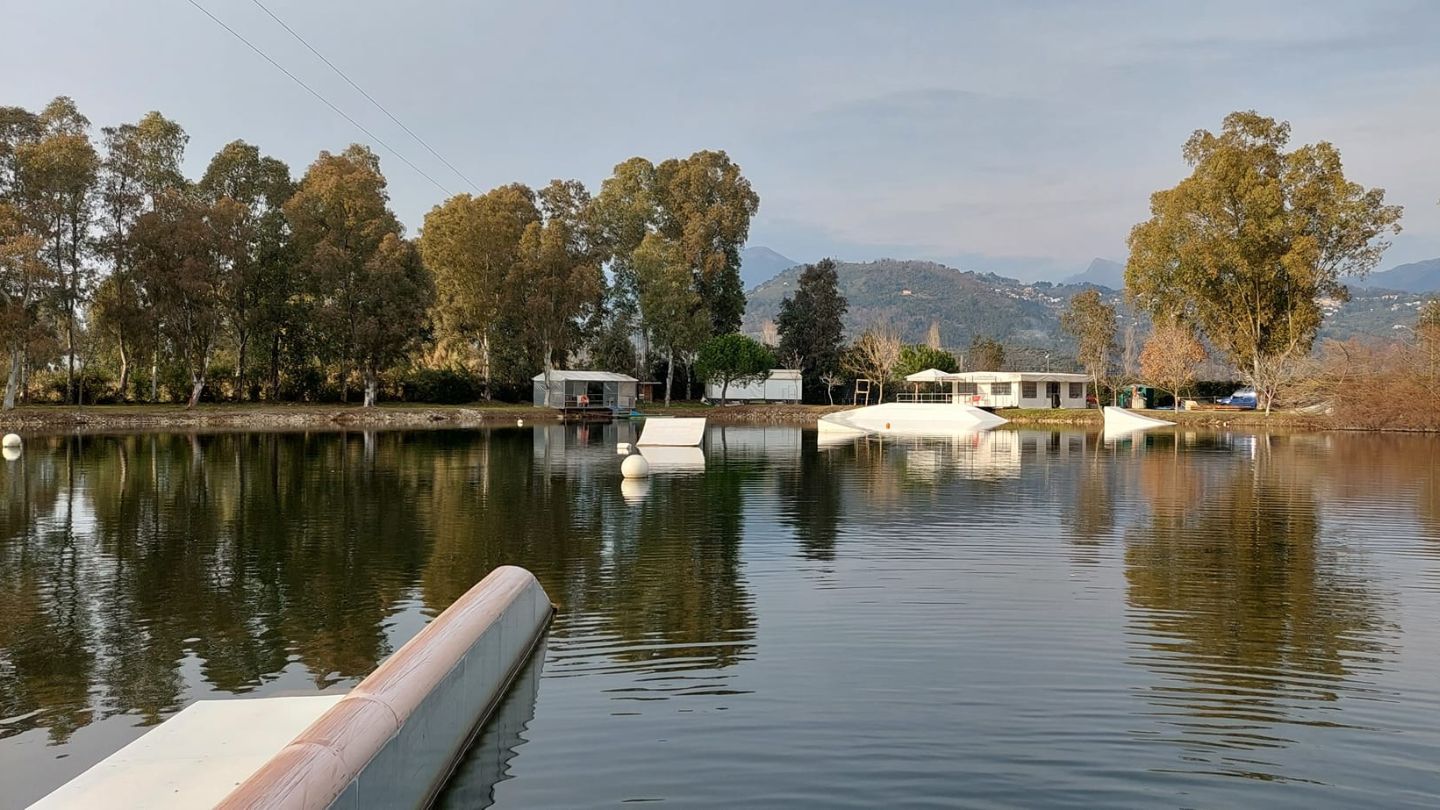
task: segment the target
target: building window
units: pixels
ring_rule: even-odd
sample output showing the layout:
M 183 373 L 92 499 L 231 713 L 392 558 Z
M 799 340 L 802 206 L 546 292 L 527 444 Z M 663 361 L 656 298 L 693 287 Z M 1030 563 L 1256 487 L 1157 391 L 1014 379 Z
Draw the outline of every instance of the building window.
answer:
M 993 382 L 990 387 L 990 392 L 992 396 L 1010 396 L 1012 392 L 1011 382 Z
M 1021 382 L 1021 394 L 1023 399 L 1035 399 L 1037 396 L 1037 384 L 1034 382 Z
M 973 395 L 977 393 L 977 387 L 976 383 L 970 382 L 962 382 L 956 384 L 956 393 L 963 395 Z
M 1084 397 L 1084 383 L 1069 383 L 1069 399 L 1078 399 Z

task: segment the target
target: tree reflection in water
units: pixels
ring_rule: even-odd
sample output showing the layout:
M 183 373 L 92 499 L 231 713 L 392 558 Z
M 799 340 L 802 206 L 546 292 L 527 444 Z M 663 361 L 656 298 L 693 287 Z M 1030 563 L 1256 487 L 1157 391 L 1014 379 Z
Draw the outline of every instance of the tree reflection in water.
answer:
M 1338 715 L 1327 709 L 1345 694 L 1355 696 L 1352 680 L 1386 650 L 1389 629 L 1382 619 L 1381 596 L 1371 591 L 1352 551 L 1321 545 L 1313 460 L 1288 437 L 1243 437 L 1241 447 L 1219 455 L 1212 438 L 1180 447 L 1174 435 L 1149 437 L 1137 469 L 1149 513 L 1126 532 L 1125 566 L 1133 632 L 1141 649 L 1132 659 L 1158 676 L 1144 692 L 1157 717 L 1182 735 L 1166 739 L 1187 751 L 1187 768 L 1266 777 L 1265 764 L 1254 752 L 1292 742 L 1285 726 L 1323 726 L 1338 723 Z

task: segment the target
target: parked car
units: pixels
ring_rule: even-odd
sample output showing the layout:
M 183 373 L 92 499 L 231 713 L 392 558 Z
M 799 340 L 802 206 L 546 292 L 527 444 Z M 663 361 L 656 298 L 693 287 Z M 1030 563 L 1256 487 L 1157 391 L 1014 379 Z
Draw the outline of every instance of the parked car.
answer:
M 1218 404 L 1249 409 L 1255 409 L 1257 406 L 1257 397 L 1256 392 L 1252 389 L 1238 389 L 1229 396 L 1221 398 L 1217 400 Z

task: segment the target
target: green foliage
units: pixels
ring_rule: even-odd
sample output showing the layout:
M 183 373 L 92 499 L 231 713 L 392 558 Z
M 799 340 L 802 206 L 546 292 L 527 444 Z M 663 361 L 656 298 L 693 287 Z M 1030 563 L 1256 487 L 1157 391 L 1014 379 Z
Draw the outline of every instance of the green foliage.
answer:
M 901 348 L 899 359 L 893 373 L 896 378 L 902 379 L 909 375 L 932 368 L 952 373 L 960 371 L 958 360 L 952 353 L 923 344 L 907 344 Z
M 457 368 L 431 369 L 418 368 L 406 373 L 399 381 L 400 394 L 403 401 L 448 404 L 462 404 L 478 401 L 482 395 L 482 388 L 476 378 L 465 369 Z
M 840 371 L 844 329 L 843 320 L 849 304 L 839 292 L 835 262 L 827 258 L 813 265 L 808 265 L 801 270 L 795 294 L 782 299 L 776 321 L 780 334 L 779 353 L 787 363 L 794 363 L 797 357 L 807 400 L 816 401 L 825 396 L 826 388 L 822 378 Z
M 977 335 L 971 342 L 966 354 L 966 371 L 999 371 L 1004 369 L 1006 364 L 1006 354 L 1004 346 L 992 338 L 985 336 Z
M 1132 230 L 1125 285 L 1138 306 L 1151 314 L 1193 323 L 1251 381 L 1267 411 L 1292 359 L 1308 352 L 1321 326 L 1321 299 L 1344 300 L 1349 296 L 1340 276 L 1362 276 L 1374 267 L 1388 244 L 1382 236 L 1397 231 L 1401 208 L 1385 204 L 1383 189 L 1367 189 L 1345 178 L 1338 150 L 1324 142 L 1287 151 L 1290 125 L 1249 111 L 1228 115 L 1219 134 L 1199 130 L 1186 142 L 1183 155 L 1194 171 L 1174 188 L 1156 192 L 1151 198 L 1151 218 Z
M 1075 339 L 1077 345 L 1076 360 L 1090 375 L 1095 391 L 1099 392 L 1108 379 L 1113 357 L 1117 349 L 1117 321 L 1115 307 L 1106 303 L 1098 290 L 1089 289 L 1075 295 L 1060 318 L 1060 326 Z
M 732 384 L 764 379 L 774 366 L 775 359 L 769 349 L 750 337 L 736 333 L 713 337 L 700 346 L 695 366 L 695 373 L 704 381 L 721 384 L 723 401 L 728 398 L 728 387 Z

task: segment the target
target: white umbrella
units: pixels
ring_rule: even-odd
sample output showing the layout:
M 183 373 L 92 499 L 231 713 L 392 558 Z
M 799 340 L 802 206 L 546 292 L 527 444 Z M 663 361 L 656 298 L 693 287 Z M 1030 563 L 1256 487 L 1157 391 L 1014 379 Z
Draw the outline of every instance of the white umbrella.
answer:
M 907 376 L 905 381 L 917 383 L 933 383 L 942 381 L 948 376 L 946 372 L 934 368 L 930 368 Z

